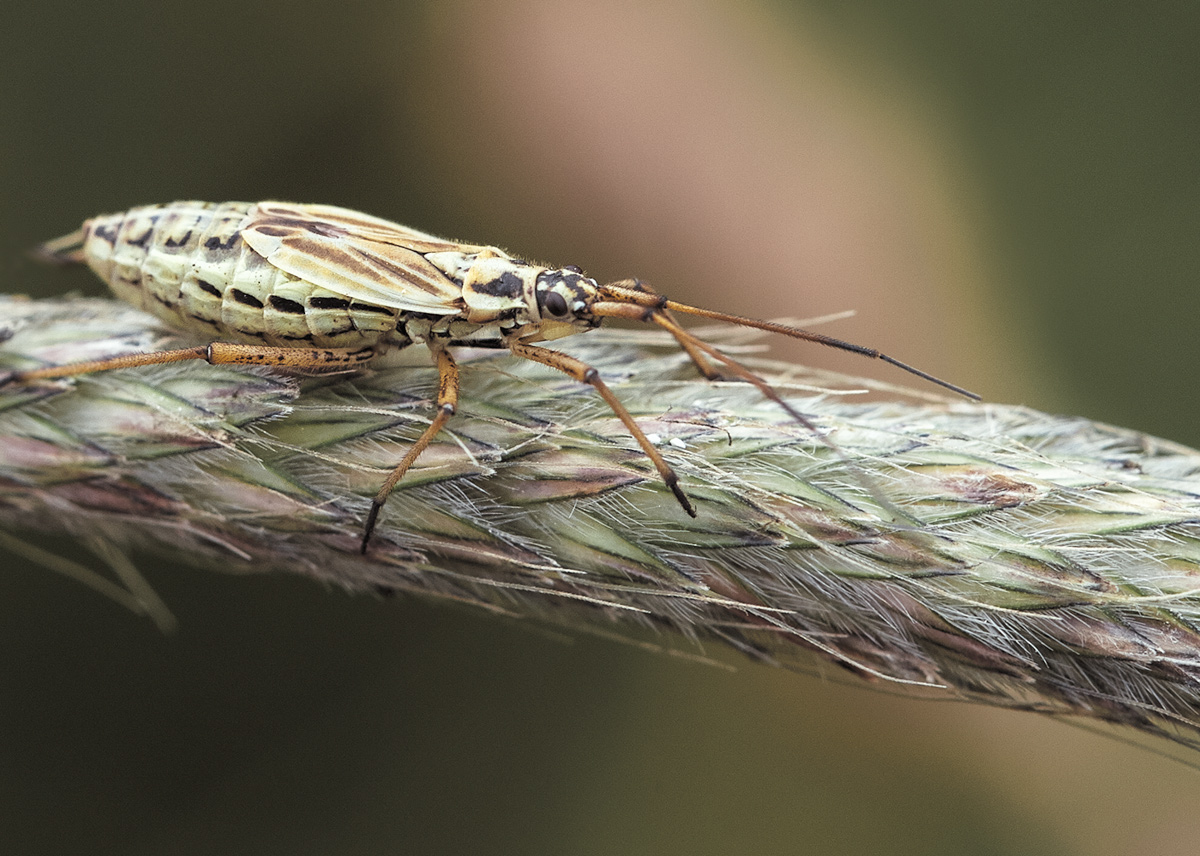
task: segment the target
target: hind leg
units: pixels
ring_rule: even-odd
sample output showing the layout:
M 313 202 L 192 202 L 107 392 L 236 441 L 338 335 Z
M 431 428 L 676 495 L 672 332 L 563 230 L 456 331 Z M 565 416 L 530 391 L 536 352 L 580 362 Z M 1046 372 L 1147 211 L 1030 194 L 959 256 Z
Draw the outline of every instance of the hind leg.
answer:
M 286 348 L 226 343 L 213 343 L 206 346 L 166 351 L 130 354 L 103 360 L 92 361 L 13 372 L 5 379 L 5 383 L 17 383 L 87 374 L 105 371 L 199 359 L 214 365 L 227 364 L 263 366 L 288 370 L 322 373 L 352 370 L 375 356 L 374 349 L 336 349 Z

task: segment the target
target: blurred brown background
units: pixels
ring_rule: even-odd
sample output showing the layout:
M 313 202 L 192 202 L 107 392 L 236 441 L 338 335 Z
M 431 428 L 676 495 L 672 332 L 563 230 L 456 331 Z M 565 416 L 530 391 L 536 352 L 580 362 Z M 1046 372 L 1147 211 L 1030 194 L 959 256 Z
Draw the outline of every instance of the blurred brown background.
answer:
M 858 317 L 822 329 L 879 348 L 996 399 L 1080 413 L 1200 445 L 1195 419 L 1200 205 L 1199 6 L 1072 3 L 822 2 L 362 2 L 9 2 L 0 15 L 0 289 L 42 294 L 102 290 L 85 272 L 40 269 L 22 253 L 95 213 L 174 199 L 289 199 L 346 205 L 452 237 L 490 243 L 611 278 L 637 275 L 678 298 L 745 314 L 811 316 L 855 308 Z M 146 559 L 140 565 L 183 623 L 169 638 L 80 587 L 19 561 L 0 558 L 0 839 L 6 852 L 29 854 L 715 853 L 1054 854 L 1192 853 L 1200 831 L 1200 773 L 1140 749 L 1028 715 L 909 701 L 744 664 L 733 673 L 586 637 L 569 644 L 536 629 L 427 603 L 350 598 L 300 579 L 217 576 Z M 779 354 L 904 382 L 852 358 L 784 343 Z

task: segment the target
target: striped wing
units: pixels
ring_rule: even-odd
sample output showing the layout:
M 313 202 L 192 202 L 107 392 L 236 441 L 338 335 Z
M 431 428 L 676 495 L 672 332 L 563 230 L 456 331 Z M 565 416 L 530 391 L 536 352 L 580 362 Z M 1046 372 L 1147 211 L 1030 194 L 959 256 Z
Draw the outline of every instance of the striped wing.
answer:
M 462 306 L 462 288 L 424 258 L 425 252 L 476 252 L 483 248 L 451 242 L 378 218 L 334 206 L 262 202 L 252 208 L 241 231 L 244 242 L 282 271 L 351 299 L 398 310 L 447 315 L 459 312 Z

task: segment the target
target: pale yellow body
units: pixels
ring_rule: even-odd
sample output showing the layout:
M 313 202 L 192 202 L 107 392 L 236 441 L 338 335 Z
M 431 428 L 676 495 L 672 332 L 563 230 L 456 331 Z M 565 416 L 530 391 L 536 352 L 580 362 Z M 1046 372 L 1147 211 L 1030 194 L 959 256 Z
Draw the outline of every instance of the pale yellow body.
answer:
M 231 203 L 178 202 L 92 218 L 83 225 L 78 255 L 124 300 L 154 314 L 176 328 L 213 340 L 287 347 L 349 349 L 402 347 L 436 337 L 448 343 L 503 347 L 506 339 L 544 340 L 577 332 L 581 326 L 540 319 L 535 289 L 546 268 L 515 259 L 497 248 L 458 244 L 345 209 L 283 203 Z
M 364 311 L 336 293 L 291 275 L 273 265 L 237 237 L 247 218 L 247 205 L 238 204 L 177 203 L 165 208 L 147 208 L 90 220 L 86 226 L 83 250 L 86 263 L 124 300 L 162 318 L 175 328 L 229 341 L 266 343 L 275 346 L 294 346 L 309 342 L 318 347 L 361 347 L 374 345 L 397 329 L 395 311 L 373 306 Z M 284 311 L 292 304 L 302 311 Z

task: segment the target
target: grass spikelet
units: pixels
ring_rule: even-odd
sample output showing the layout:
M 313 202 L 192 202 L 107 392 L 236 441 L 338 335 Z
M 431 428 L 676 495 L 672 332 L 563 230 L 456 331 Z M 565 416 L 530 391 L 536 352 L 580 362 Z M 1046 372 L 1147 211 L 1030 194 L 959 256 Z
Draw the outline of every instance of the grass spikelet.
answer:
M 590 390 L 542 367 L 494 355 L 464 360 L 461 414 L 423 455 L 384 509 L 367 557 L 357 551 L 370 497 L 431 417 L 436 371 L 425 365 L 380 368 L 350 376 L 302 379 L 191 362 L 0 388 L 0 521 L 8 529 L 61 533 L 194 561 L 214 569 L 300 573 L 357 590 L 388 590 L 463 601 L 512 614 L 603 628 L 650 627 L 733 646 L 757 659 L 800 669 L 828 663 L 870 681 L 932 694 L 1121 723 L 1195 745 L 1200 732 L 1200 452 L 1131 431 L 1012 406 L 950 402 L 934 396 L 853 396 L 864 382 L 774 364 L 766 377 L 842 451 L 840 455 L 747 385 L 696 379 L 686 357 L 650 336 L 596 332 L 565 347 L 596 366 L 677 470 L 700 514 L 688 518 L 622 427 Z M 11 370 L 185 344 L 139 311 L 104 300 L 35 301 L 0 297 L 0 369 Z M 126 596 L 89 582 L 127 604 L 148 603 L 149 593 Z

